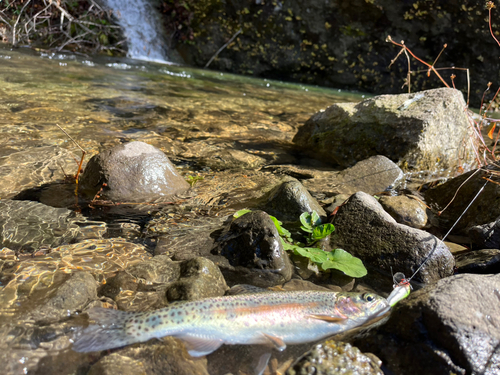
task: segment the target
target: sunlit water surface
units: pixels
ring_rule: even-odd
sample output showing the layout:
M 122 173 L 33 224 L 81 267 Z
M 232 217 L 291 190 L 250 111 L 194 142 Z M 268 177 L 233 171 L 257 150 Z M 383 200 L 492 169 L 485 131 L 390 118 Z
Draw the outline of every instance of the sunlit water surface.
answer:
M 238 150 L 255 156 L 255 168 L 272 163 L 300 163 L 301 158 L 291 150 L 291 141 L 298 127 L 317 111 L 339 101 L 359 101 L 362 96 L 339 91 L 176 66 L 150 63 L 125 59 L 95 58 L 5 48 L 0 48 L 0 158 L 25 150 L 56 145 L 72 151 L 78 161 L 81 151 L 55 124 L 60 125 L 90 155 L 123 142 L 137 140 L 149 143 L 163 150 L 183 173 L 210 172 L 214 166 L 212 156 L 225 150 Z M 0 324 L 0 341 L 6 345 L 0 358 L 10 373 L 27 373 L 37 369 L 42 374 L 41 358 L 46 358 L 47 349 L 54 354 L 51 360 L 44 359 L 46 368 L 71 373 L 81 358 L 71 351 L 58 352 L 58 339 L 52 340 L 49 347 L 36 347 L 24 340 L 43 328 L 23 321 L 15 321 L 15 313 L 32 307 L 23 305 L 19 289 L 21 284 L 30 290 L 25 295 L 58 285 L 61 274 L 53 271 L 69 272 L 76 269 L 99 269 L 104 276 L 126 266 L 127 261 L 148 259 L 148 241 L 141 237 L 140 223 L 132 215 L 103 216 L 102 212 L 87 210 L 87 235 L 80 236 L 79 243 L 62 247 L 59 252 L 45 257 L 43 267 L 33 265 L 29 259 L 19 263 L 9 277 L 0 280 L 1 310 L 5 325 Z M 108 240 L 86 248 L 88 238 L 99 238 L 104 225 L 100 220 L 106 220 Z M 114 237 L 124 237 L 139 244 L 137 248 L 127 248 L 123 241 Z M 62 334 L 70 328 L 62 322 L 50 332 Z M 13 252 L 3 248 L 2 259 L 7 262 L 15 258 Z M 58 201 L 60 192 L 56 188 L 45 201 Z M 63 173 L 76 173 L 76 161 L 73 169 Z M 8 191 L 9 186 L 3 186 L 1 191 Z M 122 229 L 113 232 L 113 226 Z M 74 205 L 62 205 L 74 209 Z

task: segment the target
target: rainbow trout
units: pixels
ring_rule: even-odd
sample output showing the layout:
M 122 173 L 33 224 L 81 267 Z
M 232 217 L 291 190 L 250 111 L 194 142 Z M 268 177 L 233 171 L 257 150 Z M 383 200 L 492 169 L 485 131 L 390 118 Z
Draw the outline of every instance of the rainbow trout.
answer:
M 284 350 L 287 344 L 305 343 L 317 340 L 364 325 L 385 315 L 390 309 L 387 300 L 375 294 L 319 291 L 301 291 L 273 292 L 267 291 L 258 293 L 242 294 L 175 303 L 165 308 L 149 312 L 127 312 L 110 309 L 94 308 L 88 311 L 89 316 L 98 324 L 90 324 L 75 339 L 73 350 L 80 352 L 87 352 L 111 349 L 166 336 L 173 336 L 184 341 L 190 355 L 195 357 L 206 355 L 216 350 L 223 344 L 270 344 L 279 350 Z

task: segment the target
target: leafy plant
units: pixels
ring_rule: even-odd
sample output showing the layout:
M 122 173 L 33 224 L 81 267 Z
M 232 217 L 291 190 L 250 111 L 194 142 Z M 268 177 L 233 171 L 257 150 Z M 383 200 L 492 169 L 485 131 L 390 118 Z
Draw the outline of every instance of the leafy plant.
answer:
M 290 231 L 282 227 L 282 222 L 273 216 L 269 215 L 276 227 L 281 239 L 284 249 L 288 251 L 292 251 L 296 254 L 309 259 L 309 261 L 316 265 L 318 270 L 338 269 L 347 275 L 353 277 L 362 277 L 366 275 L 367 271 L 360 259 L 353 256 L 342 249 L 336 249 L 329 252 L 323 250 L 317 247 L 313 247 L 318 241 L 326 237 L 334 231 L 334 225 L 329 223 L 322 224 L 321 219 L 315 211 L 311 213 L 304 212 L 300 217 L 301 229 L 306 233 L 304 236 L 308 246 L 298 241 L 292 239 Z M 233 217 L 238 218 L 252 211 L 244 209 L 235 213 Z
M 189 183 L 191 187 L 195 185 L 197 181 L 204 180 L 204 177 L 202 176 L 198 176 L 188 175 L 186 179 L 188 183 Z

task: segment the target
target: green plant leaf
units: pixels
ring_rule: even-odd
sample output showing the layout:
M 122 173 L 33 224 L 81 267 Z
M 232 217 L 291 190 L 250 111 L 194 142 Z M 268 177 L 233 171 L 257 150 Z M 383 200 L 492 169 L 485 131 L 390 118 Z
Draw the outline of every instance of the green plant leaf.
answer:
M 311 219 L 312 219 L 310 214 L 307 212 L 305 212 L 301 214 L 299 218 L 302 225 L 301 228 L 304 231 L 310 233 L 312 233 L 313 229 L 313 227 Z
M 311 214 L 311 222 L 313 227 L 317 226 L 321 224 L 321 219 L 317 212 L 315 211 L 314 210 Z
M 334 231 L 334 225 L 330 223 L 326 223 L 328 224 L 322 224 L 314 227 L 312 234 L 312 238 L 315 240 L 319 240 L 324 238 L 326 237 Z
M 234 219 L 235 218 L 238 218 L 252 211 L 248 209 L 243 209 L 241 210 L 240 210 L 233 214 Z
M 327 254 L 327 260 L 321 264 L 321 268 L 325 270 L 333 268 L 333 269 L 337 269 L 343 272 L 347 275 L 353 277 L 362 277 L 366 275 L 367 271 L 360 259 L 353 256 L 344 250 L 342 249 L 336 249 L 331 252 Z
M 273 216 L 269 215 L 271 219 L 274 223 L 278 231 L 279 235 L 284 237 L 288 239 L 289 238 L 291 237 L 291 233 L 280 225 L 283 223 Z

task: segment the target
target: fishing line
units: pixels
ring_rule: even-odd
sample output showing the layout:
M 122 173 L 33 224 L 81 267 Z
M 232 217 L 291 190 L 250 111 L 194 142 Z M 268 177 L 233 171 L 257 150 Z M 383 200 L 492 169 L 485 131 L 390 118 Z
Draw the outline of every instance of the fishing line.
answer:
M 482 192 L 489 181 L 487 179 L 484 184 L 480 189 L 459 217 L 448 231 L 443 237 L 443 238 L 438 240 L 442 243 L 444 245 L 444 241 L 461 219 L 464 215 L 481 193 Z M 436 245 L 413 274 L 410 278 L 406 280 L 408 282 L 416 276 L 416 275 L 429 259 L 433 254 L 437 247 L 437 245 Z M 491 175 L 488 177 L 490 178 L 493 176 Z
M 439 243 L 437 243 L 410 278 L 406 279 L 404 274 L 400 271 L 393 275 L 393 290 L 389 296 L 387 297 L 387 301 L 390 305 L 392 307 L 404 298 L 408 297 L 412 289 L 410 282 L 412 280 L 434 253 Z M 437 239 L 444 245 L 444 241 L 471 206 L 484 189 L 492 176 L 491 174 L 484 184 L 479 190 L 471 201 L 459 217 L 445 235 L 444 235 L 442 239 Z M 500 292 L 497 291 L 497 297 L 500 297 Z M 392 266 L 391 268 L 391 274 L 392 272 Z

